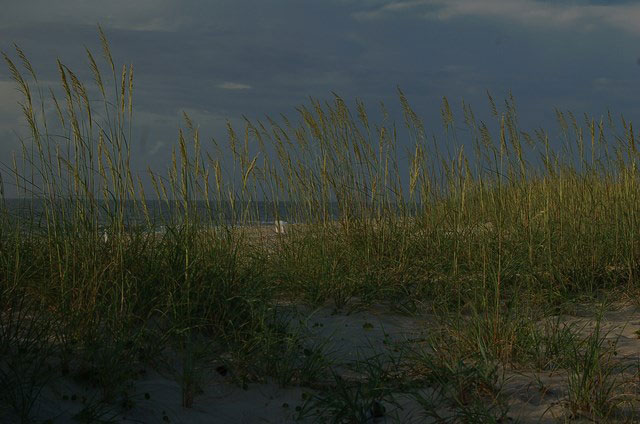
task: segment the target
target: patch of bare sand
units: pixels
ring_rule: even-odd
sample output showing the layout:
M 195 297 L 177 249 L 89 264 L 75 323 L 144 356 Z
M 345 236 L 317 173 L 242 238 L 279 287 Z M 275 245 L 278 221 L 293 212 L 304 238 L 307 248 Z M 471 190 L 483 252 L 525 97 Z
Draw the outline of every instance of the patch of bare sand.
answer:
M 77 422 L 72 417 L 92 403 L 105 411 L 103 418 L 124 423 L 290 423 L 295 422 L 296 408 L 304 403 L 303 393 L 318 393 L 315 389 L 300 387 L 283 388 L 273 383 L 249 384 L 244 388 L 232 384 L 229 378 L 213 372 L 206 378 L 191 408 L 184 408 L 181 404 L 182 396 L 180 380 L 150 370 L 130 388 L 131 401 L 129 410 L 117 405 L 104 406 L 98 402 L 100 393 L 79 385 L 69 379 L 59 379 L 45 389 L 38 404 L 38 418 L 53 418 L 53 423 Z M 330 307 L 312 310 L 300 307 L 296 325 L 308 329 L 316 340 L 326 340 L 329 359 L 346 373 L 347 368 L 341 366 L 384 352 L 392 352 L 394 343 L 421 342 L 435 324 L 433 320 L 387 313 L 381 308 L 347 314 L 335 313 Z M 574 422 L 589 422 L 587 417 L 571 417 L 567 408 L 567 370 L 538 372 L 506 369 L 502 394 L 508 399 L 509 417 L 524 423 L 545 423 L 562 422 L 570 419 Z M 611 422 L 632 422 L 636 419 L 633 402 L 640 394 L 637 366 L 640 360 L 640 308 L 628 306 L 609 310 L 603 317 L 601 334 L 615 346 L 615 360 L 629 366 L 614 376 L 619 379 L 619 391 L 624 398 Z M 400 407 L 387 404 L 387 414 L 369 422 L 383 423 L 388 422 L 414 423 L 433 422 L 424 418 L 420 405 L 409 396 L 399 394 L 396 399 Z M 571 325 L 584 337 L 588 336 L 595 326 L 595 316 L 562 316 L 561 321 Z M 325 389 L 331 389 L 329 377 Z M 75 400 L 70 398 L 77 393 Z
M 37 417 L 44 420 L 54 418 L 52 423 L 65 423 L 78 422 L 74 417 L 84 409 L 94 409 L 106 422 L 139 423 L 287 423 L 296 422 L 296 407 L 304 404 L 303 393 L 316 393 L 313 389 L 301 387 L 280 387 L 274 383 L 250 384 L 243 388 L 233 384 L 230 379 L 212 370 L 208 376 L 199 376 L 204 383 L 191 408 L 182 407 L 182 391 L 179 378 L 147 369 L 143 377 L 137 379 L 129 389 L 130 399 L 130 408 L 124 408 L 120 405 L 105 405 L 100 403 L 101 392 L 67 378 L 57 379 L 43 391 L 37 406 Z M 382 309 L 356 312 L 347 315 L 335 312 L 330 308 L 310 309 L 300 308 L 300 319 L 294 321 L 292 326 L 313 333 L 315 341 L 326 342 L 326 352 L 329 359 L 344 373 L 349 372 L 340 364 L 346 364 L 372 356 L 387 350 L 390 344 L 421 337 L 428 327 L 424 320 L 405 316 L 383 313 Z M 403 422 L 423 422 L 419 418 L 412 419 L 411 414 L 416 415 L 415 406 L 401 396 L 397 398 L 405 410 L 394 411 L 392 404 L 388 406 L 389 416 L 395 416 Z M 331 376 L 327 376 L 327 380 L 319 384 L 325 386 L 331 383 Z M 395 422 L 387 419 L 379 418 L 376 422 Z M 311 418 L 299 422 L 311 422 Z

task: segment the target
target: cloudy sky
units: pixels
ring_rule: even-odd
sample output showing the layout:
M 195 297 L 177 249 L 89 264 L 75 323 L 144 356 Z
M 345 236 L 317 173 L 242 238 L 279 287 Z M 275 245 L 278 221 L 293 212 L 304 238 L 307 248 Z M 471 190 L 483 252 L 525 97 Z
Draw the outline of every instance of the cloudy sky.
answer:
M 27 54 L 44 84 L 57 84 L 56 57 L 89 80 L 84 46 L 100 54 L 96 25 L 104 27 L 117 63 L 133 63 L 136 77 L 135 110 L 136 138 L 133 142 L 136 166 L 164 165 L 176 137 L 182 111 L 187 111 L 200 126 L 204 135 L 223 139 L 225 119 L 238 124 L 243 114 L 251 118 L 295 114 L 295 108 L 311 97 L 330 100 L 332 90 L 351 103 L 358 97 L 373 108 L 382 100 L 392 108 L 397 104 L 396 87 L 400 86 L 428 127 L 439 125 L 439 106 L 443 95 L 455 106 L 466 100 L 480 116 L 487 110 L 486 90 L 501 100 L 512 90 L 524 128 L 554 127 L 554 107 L 601 115 L 609 109 L 634 121 L 640 117 L 640 3 L 634 0 L 206 0 L 30 0 L 4 2 L 0 16 L 0 49 L 14 56 L 12 43 L 17 43 Z M 16 102 L 19 98 L 5 66 L 0 66 L 0 160 L 16 145 L 14 132 L 25 132 Z

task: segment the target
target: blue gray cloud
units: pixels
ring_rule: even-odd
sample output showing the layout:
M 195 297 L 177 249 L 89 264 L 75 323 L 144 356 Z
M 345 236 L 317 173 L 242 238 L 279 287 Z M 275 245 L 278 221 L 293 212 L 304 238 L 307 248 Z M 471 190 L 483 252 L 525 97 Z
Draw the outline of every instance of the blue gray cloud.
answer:
M 136 162 L 143 168 L 150 162 L 165 164 L 185 110 L 200 124 L 203 137 L 225 138 L 225 118 L 239 125 L 243 115 L 253 118 L 294 114 L 294 108 L 312 96 L 330 100 L 332 90 L 351 102 L 358 96 L 374 111 L 381 100 L 398 113 L 395 89 L 400 85 L 429 128 L 438 127 L 440 100 L 446 94 L 454 106 L 464 100 L 474 105 L 479 117 L 487 112 L 485 93 L 488 89 L 498 99 L 513 91 L 524 126 L 554 126 L 554 106 L 602 115 L 609 108 L 632 118 L 640 118 L 640 25 L 640 3 L 633 1 L 441 0 L 214 0 L 116 0 L 105 2 L 78 0 L 8 2 L 0 15 L 0 50 L 10 52 L 15 41 L 27 52 L 45 85 L 57 85 L 56 57 L 61 59 L 86 80 L 91 79 L 84 54 L 84 46 L 100 53 L 96 27 L 99 22 L 105 30 L 118 63 L 133 63 L 135 70 L 135 145 L 141 154 Z M 23 131 L 15 92 L 5 68 L 0 65 L 0 138 L 9 139 Z M 15 140 L 2 143 L 1 156 L 16 145 Z M 400 122 L 400 113 L 393 115 Z
M 445 21 L 462 17 L 475 17 L 483 19 L 498 19 L 538 28 L 569 28 L 580 31 L 590 31 L 606 26 L 640 35 L 640 5 L 636 2 L 584 2 L 524 0 L 387 0 L 384 4 L 354 13 L 356 19 L 364 20 L 382 18 L 390 14 L 409 13 L 425 19 Z

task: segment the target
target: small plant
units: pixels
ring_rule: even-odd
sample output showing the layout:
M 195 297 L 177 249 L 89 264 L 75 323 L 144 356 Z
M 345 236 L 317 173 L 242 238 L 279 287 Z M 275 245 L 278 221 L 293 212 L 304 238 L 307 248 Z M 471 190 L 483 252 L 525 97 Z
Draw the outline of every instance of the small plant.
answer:
M 117 408 L 111 405 L 107 404 L 101 399 L 96 397 L 92 397 L 83 401 L 83 408 L 72 417 L 75 422 L 83 424 L 97 423 L 100 424 L 114 424 L 119 422 Z
M 304 322 L 300 322 L 298 328 L 291 325 L 293 317 L 283 312 L 266 315 L 262 327 L 235 344 L 232 348 L 234 354 L 229 364 L 229 368 L 236 370 L 233 378 L 243 385 L 246 381 L 266 381 L 271 380 L 284 387 L 294 385 L 311 385 L 326 375 L 331 364 L 327 351 L 328 341 L 315 339 L 313 332 L 304 327 Z
M 84 342 L 83 349 L 79 350 L 80 357 L 74 373 L 74 378 L 79 382 L 101 389 L 102 395 L 102 400 L 108 403 L 116 401 L 118 396 L 126 391 L 140 375 L 139 373 L 142 368 L 139 358 L 140 340 L 141 331 L 130 331 L 130 329 L 117 326 L 113 328 L 105 327 L 95 331 Z
M 188 408 L 192 407 L 196 396 L 203 393 L 203 386 L 206 368 L 202 366 L 208 350 L 206 345 L 200 344 L 193 341 L 187 341 L 183 350 L 181 376 L 180 381 L 182 397 L 181 403 L 183 407 Z
M 607 333 L 602 334 L 601 325 L 601 314 L 595 324 L 595 328 L 583 342 L 575 345 L 567 358 L 568 380 L 568 395 L 567 406 L 573 416 L 585 416 L 592 419 L 606 420 L 616 407 L 618 403 L 616 388 L 619 384 L 616 373 L 622 370 L 620 365 L 616 364 L 614 360 L 616 342 L 608 344 Z
M 173 335 L 167 342 L 168 344 L 175 343 L 168 356 L 164 358 L 164 362 L 158 371 L 179 383 L 181 391 L 180 403 L 183 408 L 192 408 L 198 395 L 202 394 L 206 383 L 211 379 L 215 369 L 214 364 L 218 358 L 219 350 L 210 338 L 204 336 L 195 328 L 172 329 Z M 151 396 L 148 392 L 144 394 L 144 400 L 149 400 Z M 227 369 L 218 367 L 226 375 Z
M 381 353 L 370 358 L 358 361 L 350 366 L 352 373 L 345 377 L 332 370 L 333 381 L 330 387 L 318 394 L 306 395 L 305 402 L 298 415 L 298 419 L 313 418 L 316 422 L 341 424 L 362 423 L 372 423 L 385 417 L 393 416 L 394 410 L 400 407 L 394 396 L 403 390 L 401 380 L 393 373 L 388 362 Z M 395 362 L 391 361 L 391 368 Z
M 501 392 L 504 376 L 500 374 L 497 366 L 484 363 L 469 363 L 462 360 L 450 362 L 440 360 L 431 364 L 431 370 L 427 377 L 429 390 L 414 391 L 414 397 L 423 408 L 425 416 L 434 419 L 438 422 L 469 422 L 496 423 L 503 422 L 508 416 L 509 409 Z
M 534 322 L 527 329 L 526 333 L 519 339 L 518 350 L 518 363 L 524 366 L 532 365 L 539 370 L 555 370 L 559 368 L 564 368 L 575 347 L 579 342 L 576 330 L 575 325 L 568 323 L 562 323 L 560 317 L 546 319 L 540 322 Z
M 426 345 L 409 345 L 404 347 L 408 360 L 408 366 L 412 371 L 413 385 L 411 395 L 422 407 L 424 416 L 439 422 L 476 422 L 495 423 L 502 422 L 508 418 L 509 409 L 502 388 L 505 381 L 504 369 L 499 366 L 496 360 L 488 357 L 486 351 L 480 350 L 474 355 L 465 354 L 465 351 L 448 345 L 447 339 L 437 335 L 428 338 Z

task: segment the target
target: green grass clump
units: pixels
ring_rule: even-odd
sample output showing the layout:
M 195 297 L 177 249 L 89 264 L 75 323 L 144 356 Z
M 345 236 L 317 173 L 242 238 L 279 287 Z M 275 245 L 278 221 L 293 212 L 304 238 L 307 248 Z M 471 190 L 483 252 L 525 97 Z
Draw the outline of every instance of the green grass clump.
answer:
M 616 407 L 623 400 L 615 390 L 620 384 L 619 378 L 616 372 L 622 366 L 615 362 L 616 348 L 615 343 L 607 344 L 606 335 L 602 333 L 601 324 L 601 317 L 599 317 L 593 330 L 581 344 L 574 345 L 573 350 L 568 357 L 568 406 L 574 416 L 584 416 L 597 420 L 611 420 L 610 415 L 614 412 Z

